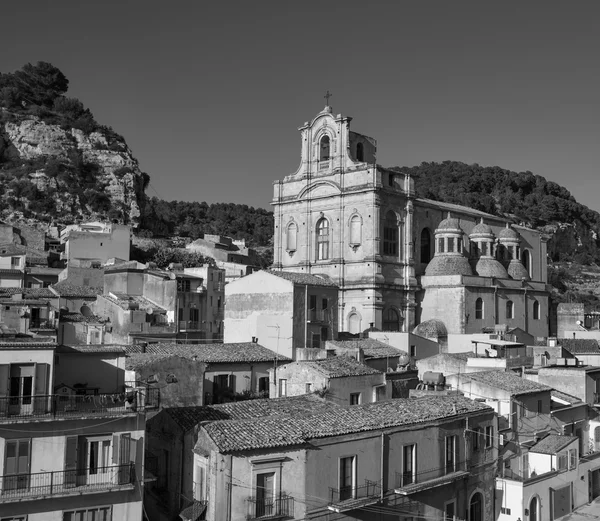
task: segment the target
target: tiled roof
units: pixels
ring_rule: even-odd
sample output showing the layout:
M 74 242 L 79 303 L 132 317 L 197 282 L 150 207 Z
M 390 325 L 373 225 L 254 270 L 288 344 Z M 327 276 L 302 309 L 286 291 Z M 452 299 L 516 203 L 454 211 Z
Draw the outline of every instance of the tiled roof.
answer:
M 580 339 L 564 338 L 560 339 L 560 343 L 563 348 L 569 352 L 574 355 L 593 354 L 600 354 L 600 348 L 597 340 L 591 339 Z
M 0 304 L 7 306 L 27 306 L 31 305 L 36 306 L 45 306 L 49 305 L 48 300 L 32 299 L 23 298 L 18 300 L 14 299 L 0 299 Z
M 574 441 L 578 439 L 577 437 L 551 434 L 541 440 L 530 449 L 531 452 L 546 454 L 555 454 Z
M 23 341 L 16 338 L 9 338 L 3 341 L 1 336 L 0 339 L 0 350 L 11 349 L 21 349 L 25 350 L 34 349 L 55 349 L 57 345 L 55 341 L 44 341 L 37 339 L 39 338 L 34 339 L 30 336 L 31 340 Z
M 103 292 L 103 288 L 97 287 L 74 285 L 64 281 L 61 281 L 51 286 L 51 288 L 58 296 L 66 298 L 87 298 L 94 299 Z
M 124 345 L 114 344 L 83 344 L 79 345 L 75 344 L 71 344 L 67 345 L 61 345 L 57 347 L 56 352 L 59 353 L 95 353 L 120 354 L 125 355 L 126 351 Z
M 339 406 L 332 402 L 324 400 L 312 394 L 299 396 L 270 399 L 259 399 L 204 406 L 168 408 L 164 409 L 185 432 L 200 423 L 206 421 L 227 420 L 245 420 L 277 416 L 311 415 L 320 411 L 336 410 Z
M 60 315 L 60 321 L 74 323 L 72 322 L 87 323 L 104 323 L 106 320 L 100 316 L 92 314 L 93 315 L 85 316 L 81 313 L 73 312 L 62 312 Z
M 16 269 L 0 268 L 0 273 L 3 274 L 16 274 L 23 275 L 23 271 Z
M 103 295 L 103 298 L 115 304 L 125 311 L 132 309 L 130 304 L 137 304 L 139 310 L 151 309 L 155 311 L 166 312 L 164 308 L 158 305 L 141 295 L 130 295 L 118 293 L 112 293 L 112 295 Z
M 551 396 L 560 400 L 568 402 L 569 404 L 573 404 L 582 403 L 582 400 L 579 398 L 563 392 L 553 389 L 551 392 Z
M 446 336 L 448 335 L 447 329 L 443 321 L 436 319 L 430 319 L 422 322 L 413 329 L 413 334 L 426 338 L 436 338 Z
M 56 298 L 56 295 L 48 288 L 24 288 L 24 295 L 34 298 Z
M 480 216 L 481 217 L 486 217 L 494 221 L 502 220 L 498 218 L 499 217 L 472 208 L 450 203 L 423 198 L 417 198 L 414 200 L 418 203 L 420 202 L 435 206 L 435 207 L 452 211 L 456 211 L 467 214 Z
M 56 276 L 63 271 L 63 268 L 57 268 L 45 266 L 32 266 L 25 269 L 26 273 L 34 275 L 54 275 Z
M 484 371 L 465 374 L 462 377 L 473 380 L 511 393 L 511 396 L 547 391 L 552 391 L 551 387 L 529 380 L 525 379 L 510 371 Z
M 273 362 L 277 359 L 280 362 L 287 362 L 292 360 L 282 355 L 278 355 L 274 352 L 258 344 L 250 342 L 245 343 L 193 344 L 182 344 L 164 343 L 148 344 L 145 348 L 146 353 L 159 354 L 163 353 L 179 355 L 186 358 L 195 359 L 200 362 L 215 363 L 258 362 Z M 138 345 L 132 345 L 127 348 L 128 353 L 138 353 L 142 352 L 142 347 Z
M 266 272 L 297 284 L 319 286 L 323 286 L 338 287 L 327 275 L 319 275 L 297 272 L 290 272 L 270 270 Z
M 364 364 L 349 356 L 334 356 L 318 360 L 309 360 L 293 362 L 284 366 L 280 369 L 288 368 L 292 369 L 296 367 L 313 369 L 323 375 L 329 378 L 336 378 L 356 376 L 376 374 L 383 374 L 378 370 Z
M 375 359 L 380 358 L 395 357 L 408 354 L 406 352 L 391 346 L 383 342 L 370 338 L 365 339 L 347 340 L 339 340 L 329 341 L 329 344 L 345 349 L 362 349 L 365 357 L 365 359 Z
M 135 371 L 144 368 L 153 364 L 159 362 L 172 358 L 183 358 L 182 356 L 169 353 L 128 353 L 126 360 L 126 369 Z
M 484 404 L 467 399 L 461 396 L 438 396 L 431 397 L 400 399 L 346 407 L 339 407 L 309 415 L 292 415 L 284 421 L 280 418 L 267 417 L 250 420 L 221 420 L 206 424 L 202 427 L 221 452 L 227 452 L 298 445 L 303 445 L 313 439 L 420 424 L 437 421 L 468 413 L 491 412 L 491 408 Z

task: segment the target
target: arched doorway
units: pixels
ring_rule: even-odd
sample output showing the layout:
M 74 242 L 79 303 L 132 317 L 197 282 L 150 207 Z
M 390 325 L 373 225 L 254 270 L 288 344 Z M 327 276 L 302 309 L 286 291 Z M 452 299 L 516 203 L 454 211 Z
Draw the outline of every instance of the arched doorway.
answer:
M 529 507 L 529 521 L 537 521 L 538 517 L 538 500 L 537 496 L 535 496 L 531 499 Z
M 477 492 L 471 497 L 469 508 L 469 521 L 483 521 L 483 498 L 481 493 Z

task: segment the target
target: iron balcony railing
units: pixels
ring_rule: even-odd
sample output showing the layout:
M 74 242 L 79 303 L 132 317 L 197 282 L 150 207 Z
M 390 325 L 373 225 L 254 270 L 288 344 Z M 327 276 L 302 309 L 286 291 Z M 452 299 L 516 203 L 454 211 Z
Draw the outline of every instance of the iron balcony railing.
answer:
M 31 497 L 63 495 L 78 495 L 86 493 L 113 489 L 135 484 L 135 467 L 133 463 L 128 463 L 120 465 L 36 473 L 15 475 L 8 475 L 0 476 L 0 502 Z
M 262 519 L 294 517 L 294 497 L 283 494 L 277 497 L 261 498 L 248 498 L 247 500 L 248 512 L 246 518 L 247 520 Z
M 68 417 L 118 415 L 132 413 L 142 410 L 158 408 L 160 400 L 160 389 L 148 387 L 125 392 L 106 394 L 72 395 L 41 395 L 0 397 L 0 422 L 22 419 L 57 417 Z
M 381 492 L 381 486 L 379 482 L 369 480 L 365 480 L 364 485 L 360 486 L 349 486 L 337 488 L 329 487 L 329 504 L 332 505 L 341 503 L 345 501 L 351 500 L 368 499 L 380 496 Z
M 412 471 L 400 472 L 396 472 L 396 489 L 400 489 L 412 485 L 424 484 L 430 481 L 435 480 L 460 471 L 467 471 L 469 462 L 467 461 L 462 461 L 460 462 L 453 462 L 441 467 L 416 472 Z

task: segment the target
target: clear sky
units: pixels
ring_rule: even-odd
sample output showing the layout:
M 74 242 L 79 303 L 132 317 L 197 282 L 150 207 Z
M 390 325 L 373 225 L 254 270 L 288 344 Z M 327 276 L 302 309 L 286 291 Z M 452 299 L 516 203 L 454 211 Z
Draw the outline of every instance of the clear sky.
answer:
M 600 57 L 600 1 L 397 1 L 225 1 L 32 0 L 3 6 L 0 36 L 0 72 L 12 72 L 28 62 L 47 61 L 61 69 L 70 80 L 69 95 L 81 99 L 100 123 L 110 125 L 125 138 L 152 183 L 147 193 L 171 200 L 242 203 L 269 208 L 273 181 L 296 171 L 300 155 L 299 125 L 315 116 L 325 105 L 324 95 L 329 88 L 334 112 L 354 117 L 352 129 L 378 139 L 378 162 L 385 166 L 411 166 L 426 161 L 456 160 L 536 173 L 565 186 L 580 202 L 600 211 Z

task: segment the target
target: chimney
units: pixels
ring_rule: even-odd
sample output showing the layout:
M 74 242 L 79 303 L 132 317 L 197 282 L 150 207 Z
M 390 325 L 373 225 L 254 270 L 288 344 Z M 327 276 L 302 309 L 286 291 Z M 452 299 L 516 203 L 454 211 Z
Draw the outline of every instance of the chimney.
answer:
M 252 338 L 252 343 L 258 343 L 258 338 L 254 336 Z

